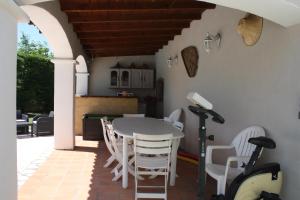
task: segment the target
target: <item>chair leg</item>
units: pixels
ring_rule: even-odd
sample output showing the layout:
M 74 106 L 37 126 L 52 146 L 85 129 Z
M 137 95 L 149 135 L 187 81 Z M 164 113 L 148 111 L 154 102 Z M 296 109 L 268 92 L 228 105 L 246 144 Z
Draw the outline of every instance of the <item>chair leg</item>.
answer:
M 122 175 L 122 170 L 120 171 L 115 171 L 115 175 L 112 180 L 112 181 L 116 181 L 119 180 Z
M 217 194 L 220 195 L 221 194 L 225 195 L 226 180 L 223 179 L 225 178 L 221 178 L 217 180 Z
M 114 169 L 113 174 L 114 172 L 114 176 L 112 180 L 115 181 L 117 181 L 122 175 L 123 169 L 119 171 L 120 170 Z M 135 172 L 134 171 L 131 167 L 132 166 L 128 166 L 128 172 L 133 176 L 135 176 Z M 140 180 L 144 180 L 144 178 L 140 176 L 137 176 L 137 179 Z
M 113 162 L 115 160 L 114 156 L 110 156 L 107 160 L 104 166 L 104 168 L 106 168 L 110 166 Z
M 132 170 L 132 166 L 128 166 L 128 171 L 131 175 L 135 177 L 135 172 L 133 168 Z M 140 176 L 137 176 L 137 179 L 140 180 L 144 180 L 144 178 Z
M 117 165 L 117 166 L 114 167 L 111 171 L 111 173 L 115 173 L 116 169 L 118 172 L 122 166 L 119 162 Z
M 148 178 L 151 179 L 153 179 L 157 177 L 159 175 L 152 175 Z M 162 172 L 164 170 L 160 169 L 159 168 L 158 172 Z M 156 170 L 152 170 L 150 171 L 154 171 Z

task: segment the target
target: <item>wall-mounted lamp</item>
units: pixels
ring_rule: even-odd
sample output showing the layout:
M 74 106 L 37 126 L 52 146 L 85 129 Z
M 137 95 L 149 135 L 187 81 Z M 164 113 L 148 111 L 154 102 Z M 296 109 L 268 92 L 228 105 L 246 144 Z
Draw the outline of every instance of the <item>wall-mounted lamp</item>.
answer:
M 178 63 L 178 55 L 177 54 L 173 57 L 169 56 L 167 60 L 168 67 L 170 68 L 174 65 L 177 65 Z
M 219 46 L 220 48 L 221 39 L 221 35 L 222 34 L 218 33 L 215 35 L 213 35 L 208 32 L 207 31 L 206 36 L 204 40 L 204 48 L 207 53 L 209 53 L 211 51 L 212 47 L 212 43 L 215 42 L 216 42 L 218 48 Z

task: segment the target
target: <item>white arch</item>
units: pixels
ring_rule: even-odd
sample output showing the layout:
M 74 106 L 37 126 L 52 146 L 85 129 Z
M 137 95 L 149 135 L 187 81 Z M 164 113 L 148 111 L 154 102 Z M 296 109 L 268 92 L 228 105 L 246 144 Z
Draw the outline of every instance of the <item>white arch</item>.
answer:
M 89 74 L 87 69 L 87 65 L 85 59 L 82 55 L 79 55 L 76 60 L 76 96 L 83 96 L 88 95 L 88 80 Z
M 283 26 L 287 27 L 298 24 L 300 23 L 300 0 L 200 0 L 207 2 L 212 3 L 223 6 L 240 10 L 252 13 L 270 20 Z
M 56 58 L 73 59 L 73 54 L 72 49 L 67 36 L 61 25 L 58 21 L 54 16 L 44 9 L 36 6 L 30 5 L 24 5 L 26 6 L 21 6 L 21 7 L 26 13 L 30 18 L 33 23 L 40 29 L 43 34 L 47 39 L 53 50 L 54 57 Z
M 87 67 L 87 65 L 85 59 L 82 55 L 79 55 L 76 59 L 77 62 L 76 69 L 77 74 L 78 72 L 82 72 L 86 73 L 88 72 Z

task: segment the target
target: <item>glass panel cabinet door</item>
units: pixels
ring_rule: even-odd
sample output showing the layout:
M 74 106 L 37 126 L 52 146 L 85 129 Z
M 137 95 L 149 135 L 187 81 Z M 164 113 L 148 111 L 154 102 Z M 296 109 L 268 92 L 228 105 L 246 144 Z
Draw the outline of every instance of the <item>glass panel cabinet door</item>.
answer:
M 117 69 L 111 69 L 110 72 L 110 87 L 113 88 L 118 88 L 119 86 L 119 70 Z
M 130 88 L 131 84 L 130 85 L 131 79 L 131 70 L 129 69 L 121 69 L 120 72 L 120 88 Z

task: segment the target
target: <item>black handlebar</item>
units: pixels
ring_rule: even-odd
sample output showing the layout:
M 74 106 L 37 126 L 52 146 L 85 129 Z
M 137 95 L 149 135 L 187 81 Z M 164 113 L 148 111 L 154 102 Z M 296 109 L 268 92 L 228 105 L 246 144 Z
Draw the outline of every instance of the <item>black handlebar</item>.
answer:
M 223 117 L 214 111 L 212 110 L 208 110 L 200 106 L 188 106 L 189 110 L 195 114 L 199 116 L 202 115 L 202 116 L 206 115 L 207 116 L 206 114 L 210 114 L 212 116 L 212 120 L 217 123 L 223 124 L 225 121 Z

